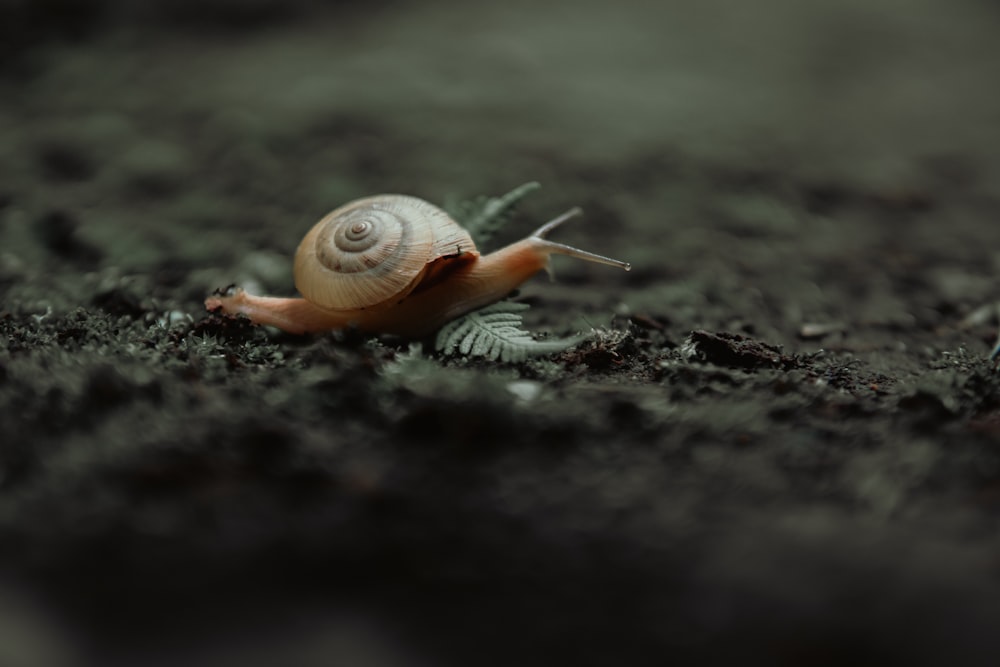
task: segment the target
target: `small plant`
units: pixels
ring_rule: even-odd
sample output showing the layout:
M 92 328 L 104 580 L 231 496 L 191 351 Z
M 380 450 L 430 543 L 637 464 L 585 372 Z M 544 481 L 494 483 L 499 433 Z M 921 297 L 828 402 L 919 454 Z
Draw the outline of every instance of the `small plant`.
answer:
M 536 340 L 530 332 L 523 330 L 521 313 L 530 307 L 526 304 L 509 301 L 501 301 L 472 312 L 445 325 L 435 336 L 435 350 L 446 355 L 476 356 L 506 362 L 519 362 L 531 357 L 558 353 L 575 345 L 588 338 L 586 334 L 562 339 Z

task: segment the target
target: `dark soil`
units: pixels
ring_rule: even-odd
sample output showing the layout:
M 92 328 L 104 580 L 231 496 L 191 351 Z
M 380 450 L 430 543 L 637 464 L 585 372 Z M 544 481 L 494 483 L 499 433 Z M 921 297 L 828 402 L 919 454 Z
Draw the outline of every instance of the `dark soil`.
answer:
M 987 358 L 996 338 L 1000 254 L 1000 10 L 986 0 L 790 2 L 365 3 L 0 0 L 0 620 L 0 665 L 335 665 L 994 664 L 1000 643 L 1000 375 Z M 589 341 L 558 355 L 515 365 L 436 357 L 407 342 L 345 332 L 300 338 L 203 312 L 204 296 L 233 282 L 269 294 L 292 295 L 291 256 L 305 230 L 335 205 L 376 192 L 406 192 L 434 202 L 498 194 L 531 179 L 544 183 L 503 231 L 502 244 L 576 204 L 586 215 L 557 232 L 556 239 L 632 262 L 632 273 L 557 258 L 555 284 L 536 278 L 521 289 L 531 329 L 558 335 L 594 330 Z

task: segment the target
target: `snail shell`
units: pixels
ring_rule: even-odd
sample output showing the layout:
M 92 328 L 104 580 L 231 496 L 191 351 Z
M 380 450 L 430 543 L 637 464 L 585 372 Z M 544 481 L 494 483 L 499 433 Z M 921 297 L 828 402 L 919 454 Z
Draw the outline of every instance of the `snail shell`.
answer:
M 418 198 L 404 195 L 379 195 L 358 200 L 334 210 L 322 219 L 309 231 L 300 244 L 294 260 L 295 286 L 307 300 L 322 308 L 330 310 L 355 310 L 371 308 L 401 300 L 417 286 L 430 265 L 438 260 L 457 257 L 465 253 L 478 253 L 470 235 L 441 209 Z

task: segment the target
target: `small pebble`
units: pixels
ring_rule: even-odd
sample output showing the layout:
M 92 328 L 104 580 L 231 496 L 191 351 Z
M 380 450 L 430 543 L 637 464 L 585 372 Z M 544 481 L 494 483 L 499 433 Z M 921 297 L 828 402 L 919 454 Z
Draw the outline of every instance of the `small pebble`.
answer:
M 799 333 L 799 337 L 806 340 L 820 339 L 834 333 L 847 331 L 845 325 L 841 323 L 804 323 L 800 328 Z
M 510 381 L 506 386 L 507 390 L 517 398 L 526 403 L 534 401 L 540 394 L 543 386 L 537 382 L 528 380 Z

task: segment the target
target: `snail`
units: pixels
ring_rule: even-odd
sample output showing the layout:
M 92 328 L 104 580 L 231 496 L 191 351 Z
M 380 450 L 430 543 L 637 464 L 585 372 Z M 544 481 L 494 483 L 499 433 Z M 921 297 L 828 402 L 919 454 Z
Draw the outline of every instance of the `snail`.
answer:
M 209 311 L 246 315 L 251 321 L 299 334 L 353 327 L 366 332 L 418 337 L 431 333 L 452 319 L 502 299 L 537 272 L 548 268 L 550 255 L 561 254 L 630 270 L 630 264 L 547 240 L 547 233 L 582 211 L 575 208 L 545 224 L 528 237 L 489 254 L 480 255 L 470 235 L 443 210 L 418 198 L 404 195 L 384 194 L 353 201 L 327 214 L 303 238 L 294 258 L 294 281 L 303 298 L 255 297 L 240 288 L 206 298 L 205 305 Z

